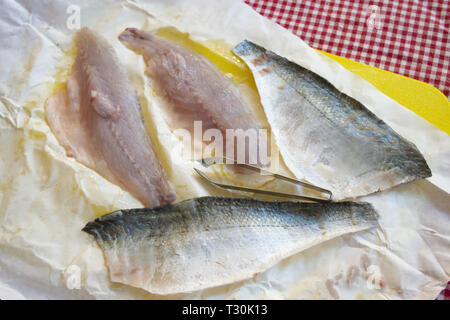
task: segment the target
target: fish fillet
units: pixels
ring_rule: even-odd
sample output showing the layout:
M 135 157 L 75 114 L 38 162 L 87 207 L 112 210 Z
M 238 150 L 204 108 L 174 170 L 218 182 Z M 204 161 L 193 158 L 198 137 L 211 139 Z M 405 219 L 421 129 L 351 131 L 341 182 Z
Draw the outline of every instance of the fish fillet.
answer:
M 325 79 L 310 71 L 249 41 L 244 41 L 232 50 L 247 63 L 253 73 L 265 112 L 280 151 L 286 164 L 297 178 L 306 180 L 318 186 L 332 191 L 334 199 L 351 198 L 368 194 L 392 187 L 399 184 L 432 176 L 431 172 L 423 156 L 413 144 L 403 138 L 359 102 L 339 91 Z
M 223 153 L 214 156 L 225 156 L 227 151 L 235 153 L 230 158 L 238 160 L 242 163 L 249 163 L 260 166 L 266 159 L 259 160 L 266 155 L 253 157 L 261 150 L 258 145 L 259 138 L 258 131 L 262 127 L 255 119 L 246 105 L 236 85 L 219 71 L 208 59 L 182 46 L 148 32 L 128 27 L 119 37 L 120 41 L 132 50 L 143 56 L 148 66 L 147 73 L 155 82 L 155 89 L 165 100 L 169 123 L 172 129 L 187 129 L 194 138 L 194 121 L 201 121 L 202 127 L 201 137 L 209 129 L 218 129 L 223 136 L 222 147 L 218 151 Z M 256 134 L 256 138 L 241 144 L 238 150 L 238 139 L 225 139 L 227 129 L 242 130 L 233 132 L 246 139 L 246 133 L 249 129 Z
M 151 207 L 172 202 L 176 197 L 170 186 L 165 173 L 154 151 L 145 127 L 138 98 L 128 79 L 125 69 L 121 66 L 112 47 L 100 36 L 87 28 L 82 28 L 75 36 L 78 53 L 64 89 L 57 92 L 46 101 L 46 116 L 48 123 L 59 142 L 63 145 L 69 155 L 115 184 L 128 191 L 146 206 Z
M 329 239 L 348 233 L 363 230 L 377 226 L 377 215 L 371 204 L 354 202 L 324 203 L 267 202 L 250 199 L 203 197 L 151 209 L 134 209 L 117 211 L 88 223 L 82 230 L 92 235 L 103 249 L 111 280 L 138 287 L 157 294 L 168 294 L 193 291 L 226 284 L 246 279 L 271 267 L 282 259 Z

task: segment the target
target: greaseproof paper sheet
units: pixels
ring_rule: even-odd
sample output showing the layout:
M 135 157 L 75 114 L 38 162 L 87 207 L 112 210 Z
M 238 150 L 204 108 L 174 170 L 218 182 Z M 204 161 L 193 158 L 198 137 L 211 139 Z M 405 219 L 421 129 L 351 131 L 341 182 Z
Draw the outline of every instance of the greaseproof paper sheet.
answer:
M 314 50 L 288 31 L 259 15 L 239 0 L 215 1 L 208 0 L 112 1 L 30 1 L 0 0 L 0 155 L 0 298 L 53 299 L 144 299 L 181 298 L 210 299 L 433 299 L 450 279 L 450 141 L 449 136 L 380 92 L 370 84 Z M 326 242 L 283 260 L 265 272 L 245 281 L 185 294 L 158 297 L 143 290 L 110 281 L 101 249 L 91 237 L 81 231 L 85 224 L 97 217 L 99 212 L 143 206 L 126 192 L 66 155 L 45 121 L 44 107 L 61 70 L 70 69 L 70 62 L 66 56 L 79 23 L 103 34 L 115 49 L 139 95 L 149 133 L 180 201 L 198 196 L 230 194 L 205 185 L 195 174 L 190 162 L 180 159 L 171 151 L 179 146 L 180 142 L 167 125 L 161 113 L 161 105 L 151 92 L 151 80 L 144 75 L 145 65 L 142 59 L 121 44 L 116 37 L 128 26 L 150 30 L 166 26 L 173 26 L 198 40 L 221 40 L 233 47 L 243 40 L 248 39 L 321 75 L 343 91 L 361 102 L 402 136 L 414 143 L 424 155 L 433 173 L 431 178 L 399 186 L 358 200 L 372 202 L 380 216 L 380 228 L 344 236 Z M 253 99 L 253 107 L 262 109 L 257 100 Z

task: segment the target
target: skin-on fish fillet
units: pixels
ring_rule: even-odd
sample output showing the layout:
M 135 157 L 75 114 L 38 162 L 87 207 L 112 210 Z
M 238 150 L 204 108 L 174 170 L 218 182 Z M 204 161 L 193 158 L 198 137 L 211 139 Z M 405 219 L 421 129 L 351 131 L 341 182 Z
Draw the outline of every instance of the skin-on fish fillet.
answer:
M 310 71 L 249 41 L 244 41 L 232 50 L 247 63 L 253 73 L 265 112 L 281 154 L 290 170 L 300 179 L 305 179 L 318 186 L 332 191 L 334 199 L 351 198 L 368 194 L 392 187 L 399 184 L 432 176 L 431 172 L 423 156 L 413 144 L 403 138 L 359 102 L 339 91 L 325 79 Z
M 168 294 L 193 291 L 234 282 L 249 278 L 260 272 L 264 271 L 284 258 L 317 244 L 344 234 L 372 228 L 378 225 L 376 212 L 370 204 L 353 202 L 327 203 L 267 202 L 250 199 L 204 197 L 184 201 L 176 204 L 149 209 L 134 209 L 117 211 L 88 223 L 82 230 L 92 235 L 103 249 L 111 280 L 138 287 L 157 294 Z
M 251 156 L 255 156 L 259 151 L 258 144 L 258 136 L 253 140 L 254 144 L 242 143 L 243 148 L 239 149 L 237 139 L 226 139 L 226 129 L 242 129 L 244 132 L 249 129 L 257 135 L 261 125 L 257 122 L 244 102 L 236 85 L 219 71 L 207 58 L 169 40 L 157 36 L 151 33 L 128 27 L 119 37 L 120 41 L 130 49 L 143 56 L 148 66 L 147 73 L 154 81 L 156 90 L 165 100 L 169 123 L 173 130 L 181 128 L 188 130 L 194 138 L 194 121 L 202 121 L 202 134 L 209 129 L 219 129 L 223 137 L 221 154 L 215 156 L 226 156 L 226 142 L 230 145 L 229 150 L 235 154 L 229 157 L 245 163 L 250 163 L 256 165 L 262 164 L 267 159 L 249 158 L 249 149 Z M 234 148 L 230 147 L 234 143 Z
M 154 151 L 143 121 L 139 101 L 136 93 L 129 81 L 125 70 L 119 62 L 113 49 L 105 39 L 87 28 L 83 28 L 75 34 L 78 53 L 65 89 L 59 91 L 46 101 L 46 118 L 58 141 L 66 148 L 67 154 L 132 194 L 146 206 L 151 207 L 172 202 L 176 197 L 170 186 L 159 160 Z

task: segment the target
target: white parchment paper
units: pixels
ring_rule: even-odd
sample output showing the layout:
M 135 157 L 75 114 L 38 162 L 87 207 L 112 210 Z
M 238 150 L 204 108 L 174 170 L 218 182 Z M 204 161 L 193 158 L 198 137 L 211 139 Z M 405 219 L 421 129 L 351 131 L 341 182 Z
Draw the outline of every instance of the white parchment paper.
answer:
M 64 1 L 0 0 L 0 298 L 130 299 L 135 298 L 335 299 L 433 299 L 450 279 L 450 140 L 449 136 L 377 90 L 370 84 L 314 50 L 288 31 L 259 15 L 239 0 L 215 1 L 210 0 L 110 1 Z M 130 195 L 72 159 L 68 158 L 47 125 L 44 114 L 45 99 L 50 95 L 57 74 L 65 64 L 70 68 L 65 51 L 70 48 L 74 31 L 66 23 L 73 12 L 73 5 L 80 7 L 81 26 L 87 26 L 103 34 L 114 47 L 139 95 L 150 134 L 157 147 L 159 155 L 180 200 L 205 195 L 222 195 L 226 193 L 204 185 L 193 173 L 192 164 L 175 157 L 171 151 L 180 143 L 164 121 L 157 101 L 149 88 L 149 79 L 144 76 L 143 60 L 118 42 L 117 36 L 126 27 L 152 28 L 171 25 L 197 39 L 210 40 L 221 39 L 233 46 L 245 39 L 253 41 L 325 77 L 338 88 L 357 99 L 404 137 L 416 144 L 424 155 L 433 173 L 432 178 L 407 184 L 359 200 L 372 202 L 380 215 L 380 228 L 331 240 L 282 261 L 271 269 L 249 280 L 203 291 L 169 296 L 157 296 L 133 287 L 110 282 L 101 250 L 92 238 L 80 231 L 85 224 L 96 217 L 98 208 L 113 210 L 121 208 L 141 207 L 140 203 Z

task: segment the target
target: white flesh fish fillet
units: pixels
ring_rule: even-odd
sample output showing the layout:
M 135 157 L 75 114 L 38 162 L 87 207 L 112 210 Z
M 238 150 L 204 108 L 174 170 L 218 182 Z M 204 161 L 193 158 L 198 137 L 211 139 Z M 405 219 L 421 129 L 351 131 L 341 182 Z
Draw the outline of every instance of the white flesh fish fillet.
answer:
M 128 191 L 146 206 L 151 207 L 172 202 L 176 197 L 170 186 L 159 160 L 153 149 L 152 143 L 145 128 L 138 98 L 128 79 L 125 69 L 119 62 L 113 49 L 105 39 L 87 28 L 82 28 L 76 35 L 77 56 L 70 75 L 67 80 L 66 88 L 57 92 L 46 101 L 46 118 L 54 134 L 66 150 L 67 154 L 98 173 L 113 183 Z
M 157 92 L 165 99 L 169 125 L 174 129 L 183 128 L 194 134 L 194 121 L 202 121 L 202 134 L 209 129 L 216 129 L 220 131 L 225 139 L 227 129 L 241 129 L 245 131 L 250 129 L 257 134 L 261 126 L 255 119 L 242 97 L 237 86 L 217 69 L 210 61 L 201 55 L 171 41 L 157 36 L 151 33 L 128 27 L 119 37 L 120 41 L 132 50 L 143 56 L 148 66 L 147 73 L 155 82 Z M 254 150 L 254 154 L 258 152 L 258 135 L 253 146 L 246 142 L 245 148 L 239 150 L 230 148 L 235 153 L 231 158 L 244 160 L 240 162 L 250 163 L 249 151 Z M 222 141 L 222 155 L 225 156 L 226 150 L 226 144 L 237 146 L 236 141 L 231 139 L 226 140 Z M 252 164 L 259 165 L 259 160 L 253 157 Z M 237 153 L 240 152 L 241 159 Z
M 203 197 L 151 209 L 139 209 L 121 210 L 104 216 L 88 223 L 82 230 L 92 235 L 103 249 L 111 280 L 138 287 L 157 294 L 169 294 L 194 291 L 247 279 L 266 270 L 284 258 L 327 240 L 349 233 L 369 229 L 378 225 L 376 213 L 371 204 L 354 202 L 326 203 L 266 202 L 250 199 Z
M 432 176 L 431 172 L 423 156 L 412 143 L 403 138 L 359 102 L 341 92 L 326 80 L 314 73 L 249 41 L 244 41 L 232 50 L 247 63 L 253 73 L 266 115 L 285 163 L 297 178 L 306 180 L 318 186 L 332 191 L 334 200 L 357 197 L 393 187 L 399 184 Z

